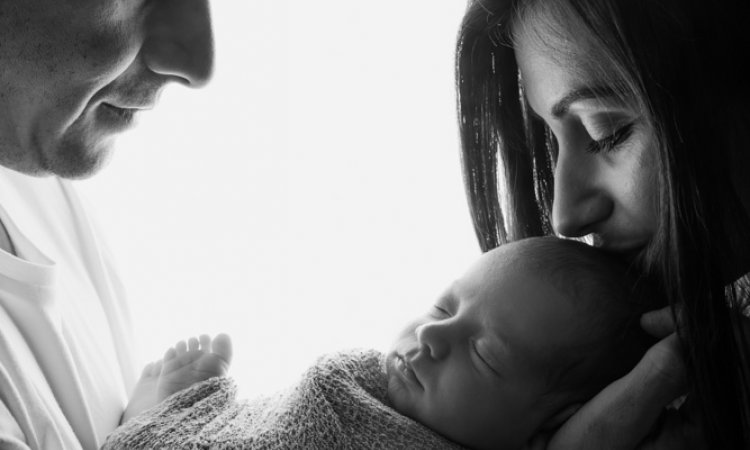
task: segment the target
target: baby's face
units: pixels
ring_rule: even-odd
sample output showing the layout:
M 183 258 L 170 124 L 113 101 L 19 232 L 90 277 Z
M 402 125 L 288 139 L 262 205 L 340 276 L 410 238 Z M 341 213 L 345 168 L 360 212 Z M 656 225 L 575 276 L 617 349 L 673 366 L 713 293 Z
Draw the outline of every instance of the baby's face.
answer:
M 428 426 L 454 441 L 475 448 L 520 448 L 565 402 L 551 391 L 549 370 L 559 359 L 558 351 L 576 340 L 576 310 L 566 298 L 535 273 L 531 273 L 514 259 L 512 244 L 486 253 L 463 277 L 456 281 L 426 314 L 416 320 L 403 331 L 387 357 L 388 389 L 389 398 L 398 411 Z

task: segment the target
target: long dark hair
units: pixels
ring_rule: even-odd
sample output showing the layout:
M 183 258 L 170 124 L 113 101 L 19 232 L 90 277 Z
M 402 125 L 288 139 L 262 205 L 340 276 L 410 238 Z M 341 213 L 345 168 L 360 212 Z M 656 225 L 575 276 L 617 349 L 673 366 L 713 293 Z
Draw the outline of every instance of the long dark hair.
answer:
M 656 140 L 659 206 L 658 231 L 643 256 L 643 270 L 660 280 L 674 311 L 678 305 L 684 315 L 679 331 L 686 363 L 691 396 L 702 413 L 701 422 L 711 448 L 750 448 L 750 344 L 741 326 L 743 308 L 747 308 L 749 266 L 740 264 L 750 253 L 750 221 L 746 205 L 750 204 L 750 157 L 744 155 L 750 152 L 750 92 L 741 76 L 743 60 L 750 56 L 750 45 L 740 23 L 745 17 L 743 2 L 734 0 L 710 6 L 696 0 L 565 0 L 550 2 L 531 0 L 470 0 L 458 39 L 456 69 L 464 177 L 476 234 L 483 251 L 523 237 L 553 234 L 551 222 L 556 144 L 545 124 L 527 114 L 513 48 L 513 30 L 524 10 L 546 8 L 563 31 L 575 29 L 575 39 L 583 39 L 599 53 L 592 60 L 593 68 L 627 97 L 635 99 L 645 121 L 651 126 Z M 747 174 L 744 186 L 734 177 L 739 165 Z

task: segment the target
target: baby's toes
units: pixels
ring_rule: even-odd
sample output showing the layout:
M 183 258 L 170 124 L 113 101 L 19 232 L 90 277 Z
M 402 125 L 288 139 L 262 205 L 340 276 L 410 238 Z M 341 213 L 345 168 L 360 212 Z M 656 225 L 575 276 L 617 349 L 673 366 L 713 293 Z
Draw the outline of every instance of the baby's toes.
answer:
M 199 342 L 201 351 L 206 352 L 204 353 L 209 353 L 211 352 L 211 348 L 212 340 L 210 336 L 206 334 L 203 334 L 199 336 Z
M 163 362 L 161 372 L 162 375 L 167 375 L 184 367 L 189 365 L 199 358 L 201 354 L 200 352 L 194 352 L 188 351 L 188 343 L 181 341 L 175 345 L 175 347 L 168 349 L 163 358 Z
M 153 378 L 158 376 L 161 370 L 161 359 L 160 361 L 148 363 L 144 368 L 141 375 L 141 378 Z
M 200 345 L 199 340 L 195 337 L 191 337 L 188 341 L 187 347 L 187 351 L 190 352 L 194 352 L 199 350 L 200 349 Z
M 211 343 L 211 351 L 224 361 L 228 366 L 231 362 L 233 352 L 231 339 L 228 335 L 221 333 L 214 338 Z
M 176 358 L 177 354 L 177 350 L 173 347 L 170 347 L 165 353 L 162 359 L 162 361 L 166 362 Z

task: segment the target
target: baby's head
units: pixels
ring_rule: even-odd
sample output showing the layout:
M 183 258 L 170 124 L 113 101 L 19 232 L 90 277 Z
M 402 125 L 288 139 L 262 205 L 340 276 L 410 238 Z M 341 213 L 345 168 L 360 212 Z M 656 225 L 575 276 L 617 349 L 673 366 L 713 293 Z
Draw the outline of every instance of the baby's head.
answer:
M 653 342 L 639 327 L 639 317 L 647 308 L 645 284 L 630 274 L 625 266 L 605 253 L 579 242 L 547 237 L 528 239 L 504 245 L 487 253 L 444 293 L 429 312 L 412 323 L 402 332 L 386 360 L 389 397 L 395 409 L 435 430 L 454 441 L 473 448 L 520 449 L 537 432 L 556 427 L 565 420 L 584 402 L 632 368 Z

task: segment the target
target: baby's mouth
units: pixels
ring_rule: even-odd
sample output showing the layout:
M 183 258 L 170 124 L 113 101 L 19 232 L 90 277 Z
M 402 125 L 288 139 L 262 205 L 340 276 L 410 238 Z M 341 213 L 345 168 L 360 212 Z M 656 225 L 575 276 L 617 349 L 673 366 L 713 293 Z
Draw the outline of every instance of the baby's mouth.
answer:
M 425 389 L 417 376 L 410 363 L 403 355 L 399 354 L 395 354 L 394 361 L 394 368 L 402 378 L 411 383 L 416 385 L 421 388 Z

